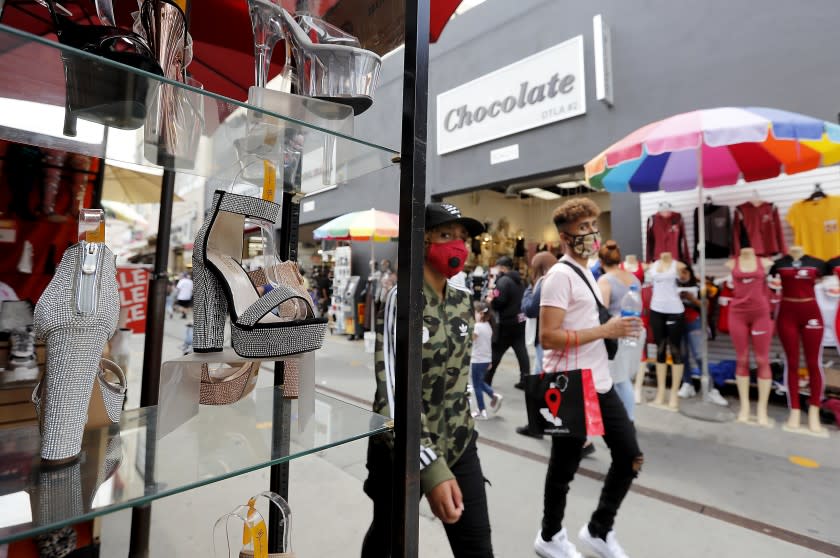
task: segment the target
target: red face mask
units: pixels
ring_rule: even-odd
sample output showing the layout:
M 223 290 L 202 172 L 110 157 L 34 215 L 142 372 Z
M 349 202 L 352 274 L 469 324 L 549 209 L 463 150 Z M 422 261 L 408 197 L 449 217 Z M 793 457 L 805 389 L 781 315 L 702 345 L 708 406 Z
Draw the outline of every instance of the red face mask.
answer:
M 455 240 L 443 243 L 429 243 L 427 250 L 426 262 L 434 269 L 446 277 L 449 278 L 463 270 L 468 254 L 464 240 Z

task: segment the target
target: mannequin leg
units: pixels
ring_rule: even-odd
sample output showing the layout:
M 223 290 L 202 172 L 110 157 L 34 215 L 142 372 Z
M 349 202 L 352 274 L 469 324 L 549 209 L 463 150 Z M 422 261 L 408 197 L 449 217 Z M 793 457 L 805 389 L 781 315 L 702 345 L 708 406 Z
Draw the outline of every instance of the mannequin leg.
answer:
M 667 315 L 651 310 L 650 315 L 650 321 L 655 343 L 657 347 L 656 375 L 657 383 L 657 389 L 655 398 L 653 404 L 659 406 L 664 406 L 665 402 L 665 396 L 667 372 L 667 365 L 666 361 L 667 353 L 667 330 L 665 324 Z
M 684 364 L 673 364 L 671 367 L 672 378 L 671 379 L 671 389 L 668 407 L 672 410 L 679 410 L 679 400 L 678 393 L 684 372 Z
M 685 324 L 684 315 L 669 315 L 669 319 L 666 323 L 668 330 L 668 337 L 672 359 L 671 374 L 671 387 L 668 408 L 675 411 L 679 409 L 679 400 L 678 393 L 681 386 L 685 368 L 682 356 L 682 342 L 685 336 Z
M 817 406 L 811 405 L 808 410 L 808 430 L 812 434 L 828 438 L 829 435 L 827 430 L 821 424 L 819 413 L 820 408 Z
M 657 389 L 654 401 L 654 405 L 664 406 L 665 399 L 667 372 L 667 364 L 656 362 L 656 369 Z
M 738 422 L 748 422 L 750 417 L 750 377 L 747 375 L 736 375 L 736 382 L 739 395 L 740 407 L 737 419 Z
M 774 425 L 773 420 L 768 417 L 768 403 L 772 385 L 772 379 L 759 378 L 757 381 L 758 385 L 758 399 L 756 412 L 757 422 L 760 426 L 771 427 Z
M 768 402 L 772 387 L 772 373 L 769 360 L 770 347 L 774 325 L 768 313 L 765 312 L 758 317 L 751 329 L 752 344 L 758 369 L 757 375 L 758 393 L 758 400 L 756 410 L 756 417 L 758 425 L 766 427 L 774 426 L 774 421 L 768 417 Z
M 798 374 L 799 362 L 799 333 L 798 304 L 782 301 L 776 325 L 779 338 L 785 353 L 785 384 L 787 389 L 788 403 L 791 413 L 788 426 L 792 428 L 799 426 L 799 412 L 794 415 L 793 411 L 799 411 L 800 407 L 799 398 L 799 378 Z
M 795 409 L 791 408 L 789 413 L 788 420 L 782 428 L 787 431 L 797 431 L 801 430 L 801 424 L 800 409 Z
M 634 388 L 635 392 L 635 401 L 637 405 L 643 403 L 643 389 L 645 377 L 647 370 L 647 365 L 645 362 L 641 362 L 635 380 Z
M 821 342 L 823 335 L 822 319 L 819 320 L 820 326 L 815 325 L 814 316 L 820 317 L 819 309 L 815 301 L 808 314 L 811 318 L 802 330 L 803 348 L 806 359 L 806 364 L 809 375 L 809 386 L 810 390 L 808 418 L 808 428 L 813 433 L 821 435 L 826 432 L 819 421 L 819 410 L 823 395 L 823 379 Z

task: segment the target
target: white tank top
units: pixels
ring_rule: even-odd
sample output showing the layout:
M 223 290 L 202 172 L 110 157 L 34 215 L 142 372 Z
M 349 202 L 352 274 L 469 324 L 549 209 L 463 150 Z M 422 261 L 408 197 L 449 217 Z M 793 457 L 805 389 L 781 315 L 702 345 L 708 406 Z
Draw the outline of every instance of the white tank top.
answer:
M 672 263 L 665 271 L 659 272 L 660 261 L 656 261 L 651 267 L 649 272 L 653 287 L 650 308 L 656 312 L 668 314 L 680 314 L 684 313 L 684 306 L 678 292 L 677 279 L 677 262 L 673 261 Z

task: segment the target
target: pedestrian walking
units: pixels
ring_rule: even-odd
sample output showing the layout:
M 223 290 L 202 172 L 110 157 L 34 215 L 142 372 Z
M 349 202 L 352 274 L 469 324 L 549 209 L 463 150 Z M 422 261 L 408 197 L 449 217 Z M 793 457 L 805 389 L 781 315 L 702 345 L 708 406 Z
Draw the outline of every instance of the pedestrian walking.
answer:
M 539 323 L 540 301 L 542 284 L 546 274 L 557 262 L 557 258 L 551 252 L 544 251 L 536 253 L 531 261 L 534 283 L 525 290 L 522 303 L 522 310 L 528 318 L 536 319 L 535 348 L 535 361 L 532 374 L 540 374 L 543 370 L 543 348 L 539 340 Z M 528 424 L 516 428 L 516 433 L 527 436 L 542 439 L 543 435 L 538 429 L 539 420 L 538 415 L 539 411 L 533 408 L 528 398 L 526 398 L 526 412 L 528 420 Z
M 492 385 L 495 373 L 504 354 L 509 348 L 513 348 L 515 354 L 518 361 L 520 378 L 515 387 L 519 389 L 524 389 L 524 377 L 529 374 L 530 366 L 525 337 L 526 319 L 521 310 L 521 304 L 525 289 L 524 283 L 518 271 L 513 269 L 513 260 L 507 256 L 502 256 L 495 262 L 499 269 L 499 275 L 496 280 L 495 287 L 487 298 L 497 315 L 498 329 L 492 345 L 492 362 L 485 379 L 487 384 Z
M 448 283 L 448 279 L 462 270 L 468 255 L 466 240 L 485 231 L 480 222 L 462 216 L 458 208 L 450 204 L 428 204 L 426 208 L 423 320 L 421 446 L 418 453 L 421 488 L 434 514 L 442 521 L 455 558 L 491 558 L 493 554 L 484 478 L 476 447 L 476 434 L 467 391 L 469 378 L 474 318 L 470 292 L 457 289 Z M 361 558 L 389 558 L 393 533 L 391 515 L 393 471 L 392 435 L 373 436 L 369 441 L 367 461 L 368 477 L 364 484 L 365 493 L 373 500 L 373 520 L 364 538 Z M 388 293 L 382 317 L 378 320 L 375 365 L 377 385 L 373 411 L 392 416 L 395 377 L 405 370 L 395 359 L 396 309 L 398 285 Z
M 565 201 L 554 213 L 553 221 L 565 245 L 565 255 L 550 271 L 543 282 L 541 294 L 541 327 L 540 340 L 546 352 L 546 362 L 560 363 L 567 351 L 576 351 L 573 357 L 580 369 L 591 369 L 600 406 L 604 428 L 604 439 L 611 451 L 612 462 L 607 474 L 598 504 L 588 523 L 580 529 L 577 539 L 594 554 L 602 558 L 626 558 L 613 529 L 616 514 L 633 481 L 640 471 L 643 461 L 634 426 L 612 384 L 604 339 L 636 336 L 641 325 L 641 319 L 614 317 L 604 324 L 600 323 L 598 307 L 599 290 L 592 274 L 586 266 L 588 259 L 600 249 L 600 234 L 597 222 L 600 210 L 590 199 L 578 198 Z M 535 553 L 544 558 L 577 558 L 581 557 L 563 525 L 567 494 L 582 457 L 584 437 L 554 435 L 545 483 L 543 519 L 534 543 Z M 579 346 L 571 349 L 567 344 L 569 338 L 578 339 Z
M 602 297 L 612 316 L 619 316 L 621 312 L 621 302 L 633 286 L 640 290 L 641 286 L 639 279 L 633 274 L 620 268 L 622 259 L 618 244 L 611 239 L 599 250 L 599 258 L 603 272 L 598 282 Z M 609 361 L 609 368 L 614 387 L 626 409 L 630 420 L 634 422 L 635 399 L 633 381 L 639 370 L 645 341 L 645 332 L 643 328 L 634 347 L 621 342 L 613 359 Z
M 471 372 L 472 384 L 475 395 L 478 410 L 475 416 L 476 420 L 486 420 L 488 417 L 485 406 L 484 399 L 485 394 L 491 398 L 490 403 L 491 411 L 495 414 L 500 408 L 503 398 L 502 394 L 496 392 L 483 380 L 492 360 L 492 339 L 494 326 L 492 313 L 488 305 L 483 302 L 474 302 L 475 312 L 475 324 L 473 336 L 473 343 L 471 357 Z
M 182 318 L 186 319 L 189 311 L 190 313 L 193 305 L 193 281 L 190 273 L 184 272 L 175 287 L 176 292 L 174 307 L 178 307 L 182 315 Z

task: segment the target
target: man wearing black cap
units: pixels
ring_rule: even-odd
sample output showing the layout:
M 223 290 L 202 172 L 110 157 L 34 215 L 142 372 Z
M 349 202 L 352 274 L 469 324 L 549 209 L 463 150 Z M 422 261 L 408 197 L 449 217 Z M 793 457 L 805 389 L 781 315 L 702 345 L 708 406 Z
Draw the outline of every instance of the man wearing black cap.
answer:
M 515 387 L 523 389 L 525 376 L 529 374 L 530 365 L 525 338 L 526 317 L 521 310 L 521 304 L 525 289 L 525 285 L 518 271 L 513 269 L 513 260 L 507 256 L 501 256 L 496 262 L 499 272 L 493 291 L 488 295 L 488 299 L 497 315 L 498 333 L 495 337 L 492 347 L 492 361 L 486 376 L 486 382 L 491 385 L 494 375 L 501 360 L 508 348 L 513 348 L 518 361 L 520 372 L 520 378 Z
M 454 557 L 489 558 L 493 556 L 484 478 L 476 447 L 476 435 L 466 386 L 470 375 L 470 362 L 474 317 L 470 292 L 453 287 L 447 280 L 463 269 L 468 253 L 466 242 L 485 230 L 477 220 L 464 217 L 455 206 L 448 204 L 429 204 L 426 208 L 422 372 L 421 446 L 419 450 L 421 488 L 433 512 L 443 522 Z M 386 558 L 390 556 L 392 529 L 390 513 L 393 463 L 391 434 L 370 438 L 367 459 L 368 477 L 364 485 L 365 492 L 373 501 L 373 521 L 363 541 L 361 558 Z M 377 322 L 375 365 L 377 388 L 373 411 L 392 416 L 395 377 L 404 371 L 395 358 L 397 287 L 388 292 L 382 317 Z

